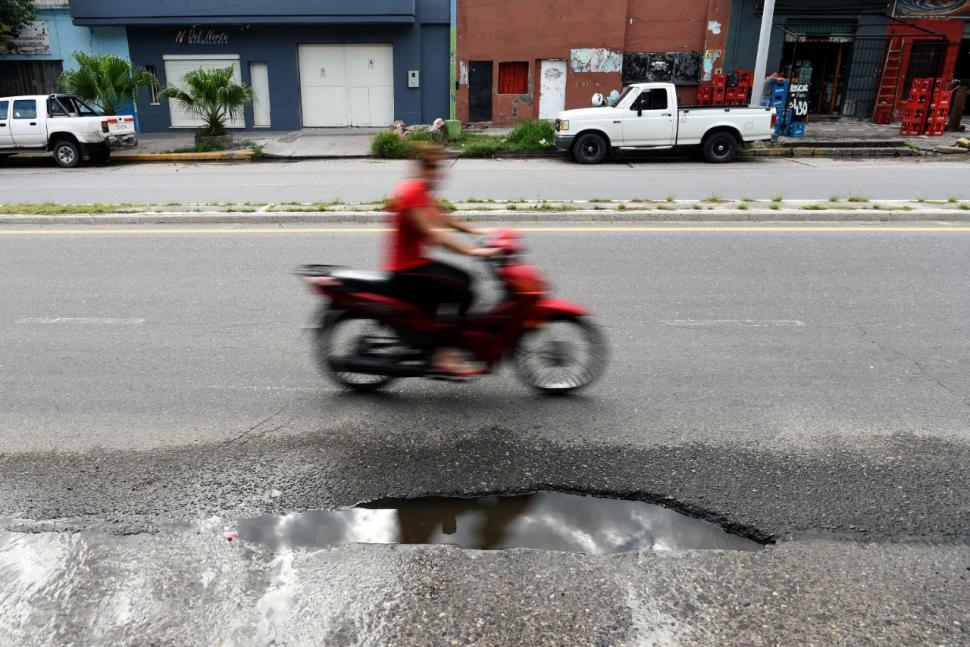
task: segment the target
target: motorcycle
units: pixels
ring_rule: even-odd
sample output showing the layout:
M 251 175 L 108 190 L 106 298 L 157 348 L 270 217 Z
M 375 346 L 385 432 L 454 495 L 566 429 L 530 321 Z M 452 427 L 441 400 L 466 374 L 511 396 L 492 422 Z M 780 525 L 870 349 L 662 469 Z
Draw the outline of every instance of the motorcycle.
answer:
M 517 232 L 504 230 L 492 233 L 483 244 L 496 249 L 500 253 L 483 259 L 502 288 L 502 297 L 487 312 L 469 312 L 461 322 L 407 302 L 396 290 L 390 273 L 354 270 L 332 265 L 306 265 L 297 270 L 312 291 L 328 300 L 319 311 L 314 330 L 314 351 L 319 368 L 341 386 L 359 392 L 373 392 L 400 378 L 453 379 L 434 368 L 432 362 L 438 340 L 449 336 L 456 341 L 450 344 L 475 359 L 482 368 L 475 375 L 486 375 L 495 371 L 505 360 L 511 362 L 519 379 L 534 389 L 547 394 L 566 394 L 590 385 L 600 377 L 607 363 L 606 340 L 589 312 L 579 305 L 549 296 L 549 285 L 540 272 L 522 260 L 524 250 Z

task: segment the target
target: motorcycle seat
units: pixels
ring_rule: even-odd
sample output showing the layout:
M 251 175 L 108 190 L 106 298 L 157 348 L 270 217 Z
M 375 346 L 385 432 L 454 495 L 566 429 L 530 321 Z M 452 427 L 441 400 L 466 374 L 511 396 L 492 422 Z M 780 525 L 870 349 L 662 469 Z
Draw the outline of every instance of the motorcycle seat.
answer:
M 384 295 L 393 296 L 394 290 L 392 278 L 392 274 L 388 272 L 361 270 L 337 270 L 330 275 L 340 281 L 349 288 L 357 290 L 364 290 L 378 294 Z

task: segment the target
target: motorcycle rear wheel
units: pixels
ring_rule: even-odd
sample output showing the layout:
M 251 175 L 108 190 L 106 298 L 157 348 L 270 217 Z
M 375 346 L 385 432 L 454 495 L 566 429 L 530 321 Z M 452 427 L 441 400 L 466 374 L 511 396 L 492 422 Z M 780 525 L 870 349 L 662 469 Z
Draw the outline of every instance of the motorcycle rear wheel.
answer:
M 322 372 L 340 386 L 353 391 L 365 393 L 377 391 L 394 381 L 392 376 L 344 372 L 334 369 L 331 359 L 350 355 L 363 355 L 372 354 L 368 347 L 368 340 L 374 337 L 397 338 L 396 332 L 384 323 L 364 316 L 324 309 L 321 323 L 315 334 L 315 354 L 318 365 Z
M 575 317 L 567 316 L 550 321 L 541 327 L 527 332 L 520 341 L 513 356 L 513 364 L 517 375 L 521 381 L 540 392 L 552 395 L 564 395 L 589 386 L 600 378 L 607 364 L 608 352 L 605 337 L 599 327 L 589 317 Z

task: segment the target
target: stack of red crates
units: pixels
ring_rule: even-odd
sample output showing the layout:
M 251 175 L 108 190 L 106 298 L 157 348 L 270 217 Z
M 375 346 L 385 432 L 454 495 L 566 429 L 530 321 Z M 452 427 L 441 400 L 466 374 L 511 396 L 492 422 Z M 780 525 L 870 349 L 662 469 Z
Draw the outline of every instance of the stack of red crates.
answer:
M 950 109 L 951 95 L 950 89 L 951 83 L 944 79 L 936 79 L 934 83 L 933 94 L 933 99 L 929 106 L 927 117 L 925 134 L 932 136 L 942 136 L 946 131 Z
M 908 99 L 903 105 L 901 134 L 907 136 L 917 136 L 923 134 L 926 121 L 927 113 L 935 79 L 931 78 L 917 78 L 912 81 Z
M 737 84 L 733 86 L 728 86 L 728 75 L 721 73 L 713 73 L 711 81 L 699 83 L 698 92 L 697 104 L 704 106 L 736 106 L 747 105 L 750 97 L 753 80 L 753 72 L 749 70 L 738 70 L 737 75 Z

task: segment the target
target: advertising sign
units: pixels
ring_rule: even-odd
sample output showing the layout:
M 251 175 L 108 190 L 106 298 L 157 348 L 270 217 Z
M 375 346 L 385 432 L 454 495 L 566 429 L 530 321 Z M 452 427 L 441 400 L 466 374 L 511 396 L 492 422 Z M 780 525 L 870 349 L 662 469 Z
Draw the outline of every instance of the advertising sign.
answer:
M 51 55 L 51 49 L 47 21 L 33 21 L 24 26 L 12 43 L 12 47 L 0 46 L 0 54 L 15 54 L 24 55 L 47 56 Z
M 897 0 L 894 11 L 894 15 L 899 18 L 932 18 L 951 19 L 955 18 L 970 19 L 970 0 Z

